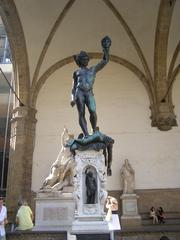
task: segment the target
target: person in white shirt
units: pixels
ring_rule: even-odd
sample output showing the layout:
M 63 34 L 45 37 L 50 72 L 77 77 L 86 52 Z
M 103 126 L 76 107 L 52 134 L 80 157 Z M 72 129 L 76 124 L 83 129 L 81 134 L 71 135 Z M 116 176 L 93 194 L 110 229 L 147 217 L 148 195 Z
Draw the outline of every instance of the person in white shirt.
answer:
M 3 197 L 0 197 L 0 240 L 6 240 L 6 237 L 5 226 L 8 222 L 7 219 L 7 209 L 3 204 Z

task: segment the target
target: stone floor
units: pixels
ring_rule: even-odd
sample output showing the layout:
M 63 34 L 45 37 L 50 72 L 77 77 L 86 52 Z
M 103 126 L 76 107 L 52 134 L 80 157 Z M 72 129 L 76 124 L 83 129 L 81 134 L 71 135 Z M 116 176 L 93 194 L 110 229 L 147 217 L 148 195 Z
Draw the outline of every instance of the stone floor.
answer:
M 168 240 L 180 240 L 180 225 L 151 225 L 149 226 L 142 226 L 134 228 L 125 229 L 125 228 L 118 232 L 115 232 L 115 240 L 159 240 L 162 236 L 166 236 L 170 239 Z
M 159 240 L 162 236 L 166 236 L 170 239 L 168 240 L 180 240 L 180 225 L 170 225 L 172 226 L 166 225 L 151 225 L 149 226 L 142 226 L 134 228 L 125 229 L 125 228 L 120 231 L 115 231 L 114 234 L 114 240 Z M 75 236 L 68 233 L 67 238 L 69 240 L 76 240 L 76 238 Z
M 127 230 L 117 231 L 114 234 L 114 240 L 159 240 L 162 236 L 166 236 L 171 240 L 180 240 L 180 228 L 175 226 L 171 226 L 171 229 L 168 229 L 163 226 L 159 227 L 155 227 L 130 229 Z M 13 232 L 9 233 L 7 233 L 7 240 L 67 240 L 76 240 L 75 236 L 68 233 L 67 235 L 63 233 L 62 234 L 57 232 L 40 233 L 38 232 L 34 233 L 30 232 L 20 233 L 20 234 Z M 98 239 L 101 240 L 103 239 Z
M 180 240 L 180 225 L 164 224 L 166 225 L 143 225 L 138 227 L 130 228 L 124 228 L 123 227 L 121 231 L 115 231 L 114 234 L 114 240 L 159 240 L 162 236 L 166 236 L 171 240 Z M 46 232 L 48 233 L 42 232 L 24 232 L 19 233 L 14 231 L 8 231 L 7 234 L 7 240 L 37 240 L 67 240 L 76 240 L 76 235 L 71 235 L 68 231 L 67 235 L 65 232 Z M 102 239 L 97 239 L 100 240 Z

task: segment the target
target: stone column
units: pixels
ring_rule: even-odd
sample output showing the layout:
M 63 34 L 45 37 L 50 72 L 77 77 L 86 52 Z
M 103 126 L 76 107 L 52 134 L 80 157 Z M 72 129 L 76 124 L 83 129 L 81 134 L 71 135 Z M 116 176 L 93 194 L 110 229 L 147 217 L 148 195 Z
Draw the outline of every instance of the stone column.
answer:
M 14 217 L 16 212 L 17 207 L 17 203 L 20 198 L 25 198 L 31 205 L 31 189 L 32 167 L 32 163 L 34 146 L 35 132 L 36 120 L 35 118 L 36 110 L 26 106 L 18 107 L 13 110 L 11 125 L 10 151 L 9 160 L 8 178 L 7 182 L 7 186 L 6 201 L 9 213 L 8 218 Z
M 171 81 L 171 75 L 167 67 L 168 51 L 168 47 L 169 31 L 173 14 L 173 10 L 175 5 L 175 1 L 171 1 L 171 5 L 168 1 L 161 1 L 159 8 L 155 37 L 155 43 L 154 66 L 154 87 L 156 99 L 156 104 L 155 104 L 153 113 L 155 113 L 155 116 L 152 116 L 152 126 L 157 126 L 159 130 L 165 131 L 170 130 L 173 126 L 177 126 L 176 117 L 174 113 L 172 102 L 172 95 L 170 92 L 168 93 Z M 171 64 L 170 65 L 172 68 Z

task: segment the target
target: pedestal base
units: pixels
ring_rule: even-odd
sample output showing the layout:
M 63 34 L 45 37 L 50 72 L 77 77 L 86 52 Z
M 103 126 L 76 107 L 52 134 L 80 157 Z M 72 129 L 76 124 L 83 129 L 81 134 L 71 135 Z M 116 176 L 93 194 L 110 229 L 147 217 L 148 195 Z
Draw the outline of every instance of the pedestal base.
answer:
M 109 240 L 110 238 L 110 234 L 106 233 L 102 234 L 102 233 L 100 234 L 77 234 L 76 237 L 77 240 Z
M 88 221 L 88 220 L 86 221 L 82 220 L 84 221 L 74 220 L 72 226 L 72 234 L 88 234 L 109 233 L 109 231 L 108 222 L 106 221 Z
M 74 190 L 75 188 L 74 194 L 76 201 L 76 205 L 77 207 L 75 213 L 75 219 L 72 225 L 72 233 L 77 235 L 78 234 L 90 234 L 109 233 L 108 223 L 104 220 L 106 215 L 104 211 L 104 207 L 106 200 L 107 196 L 107 192 L 105 188 L 106 186 L 106 180 L 107 178 L 106 173 L 105 158 L 104 160 L 103 150 L 98 151 L 92 150 L 88 150 L 84 151 L 76 151 L 75 158 L 75 171 L 76 173 L 74 179 Z M 92 196 L 94 196 L 93 200 L 89 202 L 87 192 L 93 192 Z M 93 184 L 93 190 L 91 188 Z
M 37 198 L 35 199 L 36 203 L 35 222 L 35 226 L 33 230 L 41 231 L 46 230 L 44 231 L 53 230 L 69 230 L 71 227 L 73 219 L 74 221 L 74 217 L 75 203 L 72 194 L 72 193 L 50 192 L 41 192 L 37 194 Z
M 122 226 L 130 227 L 134 226 L 138 226 L 141 225 L 141 218 L 139 214 L 138 215 L 137 200 L 139 197 L 135 194 L 124 194 L 121 196 L 122 202 L 122 213 L 123 213 L 121 217 L 121 222 Z
M 139 216 L 132 216 L 130 217 L 126 216 L 122 216 L 121 219 L 121 223 L 123 227 L 131 227 L 140 226 L 141 224 L 141 217 Z

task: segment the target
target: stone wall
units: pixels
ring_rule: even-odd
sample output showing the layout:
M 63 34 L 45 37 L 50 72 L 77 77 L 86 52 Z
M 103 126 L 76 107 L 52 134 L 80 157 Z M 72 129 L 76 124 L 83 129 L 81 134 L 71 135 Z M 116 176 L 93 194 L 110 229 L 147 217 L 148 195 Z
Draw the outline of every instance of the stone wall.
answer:
M 138 196 L 139 196 L 138 203 L 138 209 L 140 214 L 149 212 L 149 209 L 153 206 L 156 208 L 160 206 L 162 206 L 166 213 L 167 212 L 174 213 L 172 212 L 180 213 L 180 205 L 179 201 L 180 197 L 180 190 L 179 188 L 177 189 L 159 189 L 141 190 L 137 190 L 135 191 Z M 119 213 L 121 216 L 121 204 L 120 197 L 122 193 L 122 191 L 109 191 L 109 195 L 111 195 L 117 198 L 119 203 Z
M 136 189 L 156 189 L 179 188 L 180 176 L 178 167 L 180 152 L 179 142 L 180 134 L 180 127 L 174 128 L 170 131 L 164 132 L 151 127 L 149 104 L 148 97 L 142 84 L 135 76 L 117 64 L 110 62 L 107 68 L 102 71 L 97 77 L 94 88 L 94 93 L 96 100 L 98 120 L 98 125 L 102 133 L 112 137 L 115 141 L 113 148 L 112 176 L 107 181 L 108 189 L 113 190 L 121 190 L 122 188 L 120 181 L 120 169 L 125 159 L 127 157 L 135 171 Z M 36 110 L 37 108 L 37 120 L 35 146 L 33 157 L 32 186 L 32 191 L 38 191 L 43 181 L 49 173 L 50 167 L 57 157 L 60 150 L 60 135 L 63 130 L 65 124 L 70 133 L 74 133 L 76 138 L 81 131 L 78 123 L 77 108 L 70 108 L 70 96 L 72 84 L 72 73 L 75 67 L 73 64 L 68 64 L 53 74 L 43 87 L 38 96 Z M 176 113 L 180 115 L 179 98 L 180 81 L 176 81 L 176 87 L 177 91 L 173 91 L 174 95 L 174 101 L 176 108 Z M 86 111 L 87 123 L 89 116 L 88 111 Z M 53 123 L 50 128 L 48 123 Z M 91 65 L 98 61 L 92 61 Z M 58 79 L 61 75 L 61 81 Z
M 17 232 L 7 233 L 7 240 L 66 240 L 67 238 L 67 232 L 57 232 L 53 231 L 55 232 Z

